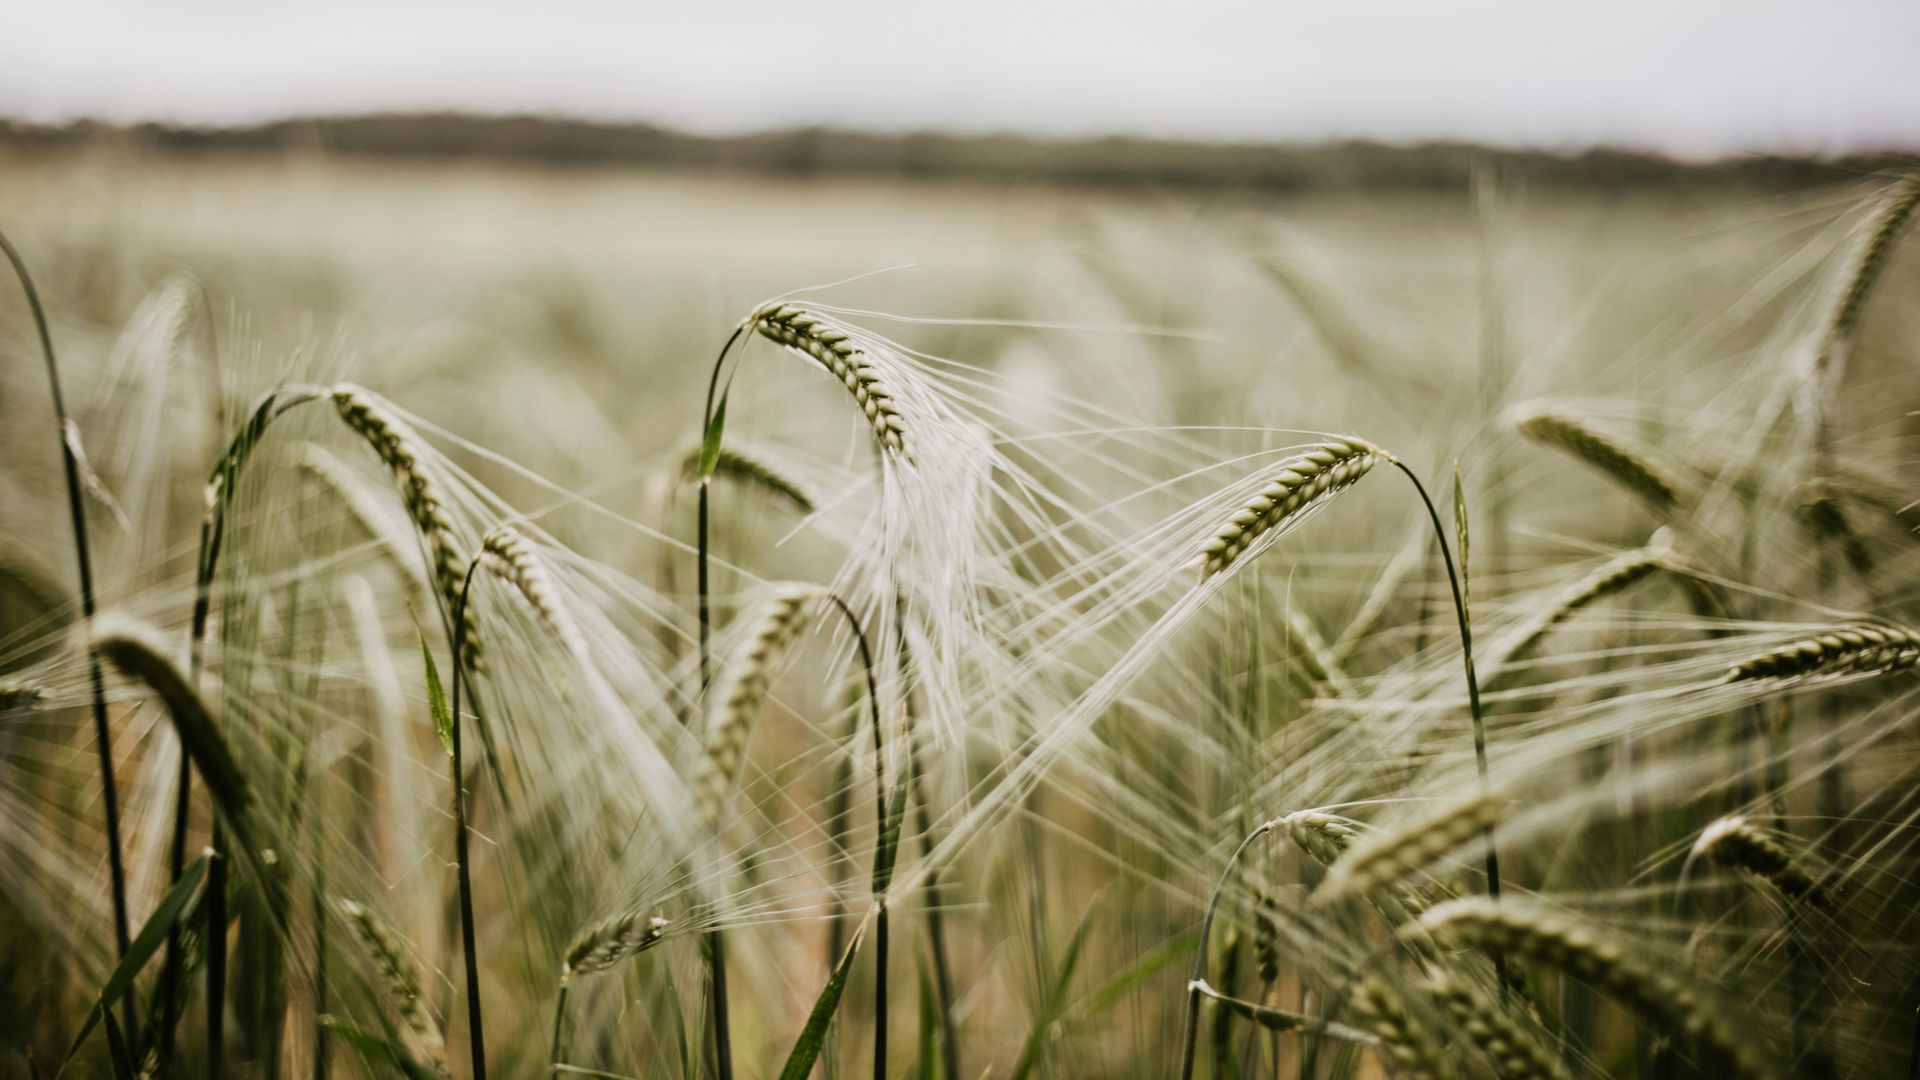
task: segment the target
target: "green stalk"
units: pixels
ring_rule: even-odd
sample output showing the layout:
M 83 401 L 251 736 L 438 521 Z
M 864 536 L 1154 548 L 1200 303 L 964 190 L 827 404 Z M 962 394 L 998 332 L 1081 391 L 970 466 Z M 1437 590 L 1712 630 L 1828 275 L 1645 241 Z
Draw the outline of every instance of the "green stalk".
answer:
M 875 1080 L 885 1080 L 887 1055 L 889 925 L 885 891 L 892 872 L 890 842 L 897 841 L 897 827 L 891 820 L 885 773 L 882 723 L 872 651 L 864 629 L 850 606 L 836 594 L 829 593 L 829 599 L 847 620 L 856 641 L 865 677 L 875 757 L 877 851 L 874 881 L 875 929 L 875 1026 L 873 1064 Z
M 459 719 L 463 667 L 461 651 L 464 644 L 466 613 L 474 576 L 481 559 L 476 555 L 469 563 L 463 583 L 459 604 L 453 614 L 452 669 L 450 698 L 451 800 L 456 832 L 456 859 L 469 1032 L 471 1069 L 474 1080 L 486 1080 L 486 1064 L 474 925 L 468 834 L 463 783 L 462 726 Z
M 1418 476 L 1401 460 L 1393 458 L 1393 462 L 1413 484 L 1427 510 L 1447 573 L 1461 637 L 1463 662 L 1469 697 L 1477 771 L 1483 796 L 1490 791 L 1484 719 L 1473 655 L 1471 626 L 1465 599 L 1439 514 Z M 1497 849 L 1490 828 L 1485 833 L 1485 865 L 1489 896 L 1497 900 L 1502 893 Z M 1507 992 L 1508 980 L 1504 954 L 1496 950 L 1493 957 L 1503 1000 Z
M 724 344 L 712 369 L 703 412 L 703 444 L 701 476 L 698 491 L 696 532 L 697 564 L 699 672 L 699 696 L 702 700 L 710 682 L 711 657 L 710 546 L 709 500 L 710 494 L 710 460 L 717 452 L 721 432 L 716 429 L 715 407 L 720 375 L 725 359 L 744 329 L 737 326 Z M 716 1075 L 719 1080 L 733 1080 L 730 1021 L 726 983 L 724 942 L 722 932 L 716 929 L 706 934 L 706 950 L 710 971 L 710 1005 L 712 1016 Z
M 48 375 L 55 420 L 60 432 L 63 466 L 76 553 L 83 615 L 90 628 L 96 606 L 84 500 L 77 453 L 78 432 L 66 412 L 56 358 L 45 313 L 24 260 L 5 235 L 0 232 L 0 250 L 5 253 L 25 295 L 35 326 Z M 94 728 L 100 767 L 113 908 L 116 959 L 124 959 L 131 943 L 117 789 L 112 756 L 111 733 L 106 706 L 102 671 L 98 656 L 89 648 L 89 668 Z M 134 1053 L 138 1054 L 139 1034 L 135 1014 L 133 988 L 129 985 L 121 997 L 122 1028 Z
M 1207 963 L 1210 934 L 1222 896 L 1241 857 L 1252 843 L 1274 827 L 1275 821 L 1267 821 L 1258 826 L 1245 837 L 1229 859 L 1209 899 L 1202 922 L 1188 989 L 1188 995 L 1185 1012 L 1180 1074 L 1181 1080 L 1191 1080 L 1197 1048 L 1200 1000 L 1207 982 Z

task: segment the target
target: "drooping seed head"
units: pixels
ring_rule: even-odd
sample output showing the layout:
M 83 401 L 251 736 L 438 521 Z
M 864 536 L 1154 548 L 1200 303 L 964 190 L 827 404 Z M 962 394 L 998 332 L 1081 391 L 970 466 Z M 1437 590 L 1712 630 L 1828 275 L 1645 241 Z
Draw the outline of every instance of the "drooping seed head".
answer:
M 648 950 L 662 941 L 670 923 L 668 919 L 643 909 L 634 909 L 601 921 L 578 935 L 568 949 L 562 968 L 560 980 L 563 986 L 576 975 L 604 972 L 622 960 Z
M 1646 546 L 1623 552 L 1557 594 L 1541 609 L 1506 638 L 1482 663 L 1482 682 L 1485 687 L 1494 687 L 1508 665 L 1528 652 L 1553 630 L 1585 608 L 1624 591 L 1658 571 L 1678 567 L 1671 545 L 1661 536 Z
M 1381 449 L 1355 435 L 1326 441 L 1281 463 L 1260 493 L 1236 512 L 1201 549 L 1203 579 L 1225 570 L 1262 535 L 1282 530 L 1288 523 L 1354 485 L 1380 461 L 1391 460 Z
M 907 427 L 898 408 L 890 380 L 896 377 L 888 361 L 861 347 L 852 331 L 826 316 L 788 302 L 772 302 L 757 309 L 746 319 L 749 326 L 763 337 L 813 358 L 844 384 L 862 410 L 880 445 L 910 464 L 914 463 Z
M 1701 1049 L 1715 1056 L 1734 1075 L 1761 1077 L 1773 1075 L 1748 1031 L 1734 1021 L 1707 993 L 1675 973 L 1678 967 L 1641 954 L 1604 929 L 1526 900 L 1468 897 L 1437 905 L 1421 918 L 1419 925 L 1437 938 L 1463 946 L 1482 948 L 1568 973 L 1602 989 L 1644 1015 L 1673 1026 L 1692 1036 Z
M 1891 257 L 1900 234 L 1920 203 L 1920 170 L 1911 172 L 1886 193 L 1861 244 L 1854 255 L 1851 271 L 1827 326 L 1820 362 L 1827 364 L 1836 345 L 1852 336 L 1866 307 L 1866 302 Z
M 382 406 L 376 396 L 357 386 L 342 384 L 335 386 L 330 394 L 343 421 L 366 441 L 391 471 L 411 519 L 429 548 L 434 579 L 449 615 L 459 608 L 466 574 L 466 561 L 457 548 L 454 530 L 435 478 L 423 465 L 424 453 L 409 428 Z M 474 630 L 472 613 L 468 611 L 461 658 L 474 670 L 482 670 L 479 634 Z
M 1440 1080 L 1451 1075 L 1445 1045 L 1432 1028 L 1413 1014 L 1397 991 L 1376 977 L 1368 976 L 1360 979 L 1352 988 L 1349 1006 L 1358 1027 L 1378 1038 L 1377 1048 L 1395 1077 Z
M 1791 679 L 1840 674 L 1910 670 L 1920 665 L 1920 634 L 1891 624 L 1861 623 L 1838 626 L 1735 663 L 1722 680 L 1729 683 L 1766 679 Z
M 719 451 L 714 466 L 714 476 L 727 478 L 746 487 L 756 489 L 788 503 L 801 514 L 812 514 L 818 502 L 804 484 L 778 469 L 763 455 L 742 449 L 724 446 Z M 685 483 L 698 483 L 702 451 L 697 447 L 683 460 L 682 477 Z
M 1324 867 L 1337 865 L 1363 833 L 1360 824 L 1350 819 L 1314 810 L 1302 810 L 1288 815 L 1280 820 L 1289 836 L 1300 849 Z M 1412 882 L 1395 880 L 1372 892 L 1368 900 L 1389 926 L 1403 926 L 1431 906 L 1432 901 L 1419 885 Z
M 1531 1031 L 1521 1025 L 1521 1010 L 1502 1008 L 1466 978 L 1436 965 L 1428 979 L 1425 988 L 1463 1036 L 1485 1055 L 1502 1080 L 1572 1080 L 1573 1074 L 1564 1060 L 1550 1049 Z
M 341 899 L 336 906 L 355 932 L 384 981 L 389 1001 L 410 1050 L 425 1061 L 440 1076 L 451 1076 L 441 1026 L 426 1005 L 417 971 L 406 949 L 392 928 L 370 910 L 354 901 Z
M 1330 866 L 1325 880 L 1313 895 L 1316 902 L 1324 903 L 1350 896 L 1363 895 L 1402 879 L 1405 875 L 1426 866 L 1495 826 L 1504 816 L 1510 805 L 1506 799 L 1488 795 L 1449 805 L 1434 814 L 1410 821 L 1393 830 L 1376 833 L 1351 846 L 1344 856 Z
M 562 603 L 544 563 L 529 543 L 509 527 L 503 525 L 490 531 L 482 542 L 481 563 L 489 572 L 515 589 L 527 602 L 570 656 L 584 662 L 587 656 L 586 643 L 577 626 Z
M 1645 454 L 1594 428 L 1582 418 L 1544 405 L 1522 410 L 1514 422 L 1517 430 L 1530 440 L 1562 451 L 1586 463 L 1637 495 L 1657 511 L 1668 511 L 1679 501 L 1679 486 Z
M 1719 865 L 1737 868 L 1770 882 L 1788 899 L 1820 907 L 1829 907 L 1833 899 L 1831 892 L 1799 863 L 1779 839 L 1755 826 L 1742 815 L 1729 815 L 1713 822 L 1700 834 L 1693 849 L 1694 856 L 1706 858 Z
M 738 777 L 752 730 L 769 693 L 779 656 L 804 628 L 810 605 L 824 594 L 818 586 L 802 583 L 779 583 L 761 604 L 748 633 L 728 666 L 718 711 L 709 722 L 702 756 L 695 769 L 694 792 L 701 813 L 710 827 L 718 829 L 726 799 Z

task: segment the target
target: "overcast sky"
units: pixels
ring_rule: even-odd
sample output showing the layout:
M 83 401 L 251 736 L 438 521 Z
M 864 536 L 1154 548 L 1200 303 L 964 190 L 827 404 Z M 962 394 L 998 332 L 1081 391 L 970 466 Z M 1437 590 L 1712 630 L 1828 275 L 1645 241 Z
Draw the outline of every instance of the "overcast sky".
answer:
M 1015 130 L 1046 134 L 1119 133 L 1225 139 L 1450 138 L 1557 147 L 1610 143 L 1697 156 L 1758 150 L 1920 149 L 1920 0 L 1589 0 L 1575 5 L 1553 0 L 1199 0 L 1161 4 L 983 0 L 938 6 L 899 0 L 801 0 L 785 3 L 527 1 L 516 4 L 389 0 L 183 0 L 179 3 L 18 0 L 0 18 L 0 114 L 39 120 L 77 118 L 243 121 L 293 114 L 448 107 L 487 112 L 547 112 L 650 121 L 701 131 L 732 132 L 817 123 L 874 129 Z

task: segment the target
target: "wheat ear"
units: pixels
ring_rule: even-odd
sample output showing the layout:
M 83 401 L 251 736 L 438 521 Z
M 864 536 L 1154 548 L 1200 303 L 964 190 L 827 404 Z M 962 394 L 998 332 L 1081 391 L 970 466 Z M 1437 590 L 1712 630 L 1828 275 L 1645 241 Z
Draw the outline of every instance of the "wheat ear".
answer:
M 1920 665 L 1920 636 L 1911 630 L 1889 624 L 1859 623 L 1835 627 L 1735 663 L 1722 679 L 1727 683 L 1768 679 L 1789 679 L 1836 674 L 1908 670 Z
M 1565 412 L 1542 406 L 1523 412 L 1514 423 L 1518 431 L 1532 441 L 1563 451 L 1603 473 L 1659 511 L 1671 510 L 1678 501 L 1678 486 L 1661 468 L 1637 450 L 1589 425 L 1585 420 Z
M 377 396 L 357 386 L 344 384 L 333 387 L 330 396 L 344 422 L 364 439 L 391 471 L 409 514 L 429 549 L 433 577 L 448 613 L 459 606 L 467 562 L 458 552 L 453 527 L 434 476 L 422 466 L 423 452 L 411 430 L 383 406 Z M 479 640 L 471 625 L 462 646 L 461 660 L 472 670 L 482 670 Z
M 437 1076 L 450 1077 L 451 1073 L 441 1025 L 427 1008 L 415 965 L 393 929 L 365 906 L 344 898 L 337 903 L 338 909 L 351 926 L 384 980 L 388 997 L 410 1044 L 409 1048 L 424 1058 Z
M 783 472 L 764 455 L 745 450 L 721 446 L 713 464 L 713 476 L 726 478 L 745 487 L 756 489 L 788 503 L 801 514 L 812 514 L 818 501 L 802 482 Z M 682 462 L 681 475 L 683 482 L 693 484 L 700 480 L 701 449 L 694 449 Z
M 1889 261 L 1901 232 L 1920 203 L 1920 169 L 1910 173 L 1888 191 L 1874 217 L 1873 225 L 1855 254 L 1851 271 L 1827 326 L 1822 356 L 1824 361 L 1836 346 L 1853 335 L 1864 312 L 1867 300 Z
M 1366 976 L 1359 979 L 1352 988 L 1348 1005 L 1359 1027 L 1378 1038 L 1377 1051 L 1389 1065 L 1394 1076 L 1400 1080 L 1440 1080 L 1451 1075 L 1444 1045 L 1435 1032 L 1410 1012 L 1400 994 L 1376 977 Z
M 863 411 L 880 445 L 912 464 L 913 460 L 908 431 L 897 406 L 890 381 L 894 373 L 857 343 L 854 332 L 825 316 L 788 302 L 772 302 L 749 314 L 747 324 L 761 336 L 813 358 L 843 383 Z
M 1485 1055 L 1498 1075 L 1506 1080 L 1573 1080 L 1573 1074 L 1563 1059 L 1549 1049 L 1516 1019 L 1518 1013 L 1495 1003 L 1464 977 L 1437 967 L 1427 979 L 1426 989 L 1459 1031 Z
M 1230 518 L 1201 549 L 1203 578 L 1224 571 L 1262 535 L 1281 530 L 1290 522 L 1342 492 L 1364 477 L 1379 462 L 1391 459 L 1383 450 L 1354 435 L 1324 442 L 1281 463 L 1265 487 Z
M 1524 624 L 1497 655 L 1488 660 L 1486 682 L 1491 686 L 1504 674 L 1503 667 L 1526 654 L 1550 632 L 1587 607 L 1625 591 L 1659 570 L 1672 568 L 1675 564 L 1671 546 L 1661 541 L 1640 548 L 1622 552 L 1557 594 L 1543 609 Z
M 489 572 L 515 589 L 526 601 L 571 657 L 584 663 L 588 656 L 586 641 L 575 622 L 560 601 L 544 562 L 524 538 L 507 526 L 500 526 L 490 531 L 483 540 L 480 556 L 481 563 Z
M 604 972 L 621 961 L 648 950 L 661 942 L 670 925 L 669 920 L 645 909 L 634 909 L 601 921 L 577 935 L 567 950 L 560 976 L 562 984 L 569 983 L 574 976 Z
M 1700 989 L 1673 974 L 1673 968 L 1634 956 L 1627 946 L 1596 927 L 1530 902 L 1469 897 L 1437 905 L 1419 920 L 1426 931 L 1444 940 L 1521 955 L 1539 964 L 1559 969 L 1601 988 L 1644 1015 L 1674 1025 L 1732 1068 L 1735 1075 L 1761 1077 L 1773 1075 L 1754 1047 L 1752 1033 L 1738 1025 Z
M 1352 845 L 1347 852 L 1329 867 L 1326 878 L 1315 891 L 1314 900 L 1322 904 L 1350 896 L 1367 894 L 1397 881 L 1490 830 L 1504 817 L 1509 805 L 1505 799 L 1488 795 L 1449 805 L 1437 813 L 1408 822 L 1392 832 L 1375 833 Z
M 1716 820 L 1703 830 L 1693 848 L 1693 855 L 1707 858 L 1717 864 L 1740 869 L 1770 882 L 1788 899 L 1824 908 L 1832 906 L 1833 896 L 1824 885 L 1795 860 L 1791 852 L 1777 838 L 1754 825 L 1741 815 L 1732 815 Z
M 1314 810 L 1303 810 L 1289 814 L 1279 822 L 1297 847 L 1324 867 L 1336 865 L 1363 834 L 1358 823 L 1346 818 Z M 1404 925 L 1429 908 L 1432 902 L 1418 885 L 1396 879 L 1373 891 L 1369 899 L 1389 925 L 1396 927 Z
M 719 828 L 724 804 L 736 781 L 753 727 L 763 707 L 773 679 L 776 661 L 805 625 L 811 603 L 825 594 L 819 587 L 801 583 L 784 583 L 774 586 L 769 596 L 762 602 L 754 622 L 727 673 L 728 679 L 717 714 L 709 722 L 702 756 L 696 767 L 693 786 L 697 807 L 710 828 Z
M 562 963 L 557 988 L 549 1054 L 549 1076 L 556 1077 L 562 1074 L 563 1066 L 566 1004 L 574 976 L 604 972 L 623 960 L 647 951 L 662 942 L 670 924 L 668 919 L 643 909 L 633 909 L 600 921 L 577 935 L 569 947 Z

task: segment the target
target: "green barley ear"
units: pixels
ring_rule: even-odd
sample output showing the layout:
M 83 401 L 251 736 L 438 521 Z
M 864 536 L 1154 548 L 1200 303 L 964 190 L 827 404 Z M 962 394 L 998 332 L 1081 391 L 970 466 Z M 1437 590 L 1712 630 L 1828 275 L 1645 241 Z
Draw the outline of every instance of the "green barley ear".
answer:
M 344 422 L 365 440 L 391 471 L 408 512 L 430 552 L 432 575 L 448 614 L 459 609 L 466 573 L 466 560 L 461 556 L 438 482 L 422 465 L 423 451 L 410 429 L 386 408 L 377 396 L 350 383 L 335 386 L 329 394 Z M 463 639 L 462 660 L 471 671 L 483 670 L 479 636 L 472 624 L 472 612 L 467 612 L 468 627 Z
M 1560 450 L 1592 467 L 1639 497 L 1656 511 L 1664 513 L 1675 507 L 1679 500 L 1679 486 L 1643 452 L 1595 428 L 1582 418 L 1547 405 L 1536 405 L 1521 409 L 1514 421 L 1516 429 L 1531 441 Z
M 1358 823 L 1349 819 L 1315 810 L 1303 810 L 1289 814 L 1280 821 L 1287 834 L 1301 851 L 1325 867 L 1337 866 L 1364 835 Z M 1392 927 L 1404 926 L 1431 906 L 1432 901 L 1418 884 L 1396 879 L 1372 891 L 1369 900 L 1383 919 Z
M 826 316 L 788 302 L 772 302 L 752 312 L 745 321 L 754 331 L 767 339 L 811 357 L 841 381 L 863 411 L 881 447 L 913 465 L 914 461 L 907 427 L 898 408 L 886 362 L 860 346 L 851 330 Z
M 1357 1026 L 1378 1038 L 1377 1050 L 1396 1078 L 1417 1078 L 1421 1080 L 1441 1080 L 1452 1075 L 1444 1044 L 1431 1027 L 1413 1014 L 1397 991 L 1375 976 L 1362 977 L 1353 987 L 1348 1003 Z
M 1920 665 L 1920 634 L 1892 624 L 1857 623 L 1837 626 L 1735 663 L 1721 680 L 1726 683 L 1762 680 L 1789 680 L 1816 676 L 1910 670 Z
M 668 919 L 642 908 L 636 908 L 605 919 L 577 935 L 568 948 L 562 967 L 561 984 L 567 985 L 574 976 L 603 972 L 623 960 L 648 950 L 661 942 L 670 926 Z
M 1774 1075 L 1761 1057 L 1753 1036 L 1704 991 L 1676 974 L 1676 967 L 1637 953 L 1630 943 L 1593 924 L 1564 915 L 1537 902 L 1470 897 L 1437 905 L 1422 917 L 1419 925 L 1441 941 L 1522 957 L 1535 964 L 1560 970 L 1602 989 L 1641 1014 L 1682 1031 L 1730 1069 L 1725 1075 L 1760 1077 Z
M 492 530 L 483 538 L 480 561 L 486 570 L 518 592 L 570 656 L 585 663 L 588 656 L 586 640 L 560 600 L 544 562 L 524 538 L 507 526 L 500 526 Z
M 1769 882 L 1790 900 L 1824 908 L 1831 906 L 1834 898 L 1826 886 L 1803 866 L 1780 840 L 1750 823 L 1743 815 L 1731 815 L 1717 820 L 1702 831 L 1692 850 L 1695 857 L 1703 857 L 1719 865 L 1737 868 Z
M 757 490 L 789 504 L 801 514 L 812 514 L 819 503 L 806 486 L 771 463 L 765 455 L 747 450 L 722 446 L 713 452 L 709 476 L 725 478 L 744 487 Z M 707 453 L 704 447 L 689 453 L 682 462 L 681 475 L 683 483 L 696 484 L 702 479 L 702 462 Z
M 710 719 L 702 755 L 696 766 L 693 785 L 697 807 L 710 828 L 719 828 L 725 802 L 737 779 L 751 733 L 769 692 L 779 656 L 804 628 L 811 604 L 826 594 L 817 586 L 801 583 L 782 583 L 774 586 L 755 614 L 753 624 L 727 669 L 718 712 Z
M 1326 877 L 1313 896 L 1314 902 L 1325 903 L 1350 896 L 1364 895 L 1391 884 L 1428 865 L 1491 829 L 1504 817 L 1510 804 L 1507 800 L 1489 795 L 1446 806 L 1436 813 L 1409 821 L 1392 831 L 1376 833 L 1352 845 L 1329 869 Z
M 1507 1080 L 1573 1080 L 1573 1074 L 1566 1062 L 1520 1022 L 1520 1011 L 1497 1004 L 1465 977 L 1435 966 L 1424 987 L 1462 1035 L 1487 1057 L 1497 1075 Z
M 1229 519 L 1201 549 L 1203 579 L 1225 570 L 1262 535 L 1280 530 L 1310 510 L 1330 500 L 1363 478 L 1379 462 L 1392 460 L 1383 450 L 1356 436 L 1328 440 L 1281 463 L 1265 487 Z
M 388 1000 L 408 1049 L 416 1058 L 424 1059 L 438 1076 L 447 1077 L 451 1074 L 441 1025 L 428 1009 L 415 965 L 396 932 L 369 909 L 353 901 L 342 899 L 337 902 L 337 908 L 352 928 L 384 981 Z
M 1886 193 L 1874 216 L 1872 225 L 1853 257 L 1852 267 L 1826 328 L 1819 363 L 1830 363 L 1835 350 L 1854 335 L 1873 289 L 1890 261 L 1900 235 L 1920 203 L 1920 169 L 1909 173 Z

